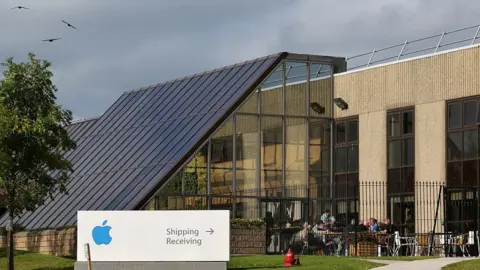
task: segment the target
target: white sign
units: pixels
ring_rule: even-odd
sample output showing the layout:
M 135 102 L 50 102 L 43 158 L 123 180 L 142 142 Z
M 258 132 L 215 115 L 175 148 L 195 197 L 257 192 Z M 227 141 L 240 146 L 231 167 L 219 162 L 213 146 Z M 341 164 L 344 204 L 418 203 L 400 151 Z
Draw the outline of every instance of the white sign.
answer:
M 85 244 L 89 243 L 91 260 L 104 262 L 121 261 L 141 262 L 146 261 L 183 261 L 187 262 L 214 261 L 226 262 L 230 260 L 230 214 L 228 210 L 193 210 L 191 211 L 78 211 L 77 224 L 77 260 L 85 262 L 85 257 L 82 253 Z

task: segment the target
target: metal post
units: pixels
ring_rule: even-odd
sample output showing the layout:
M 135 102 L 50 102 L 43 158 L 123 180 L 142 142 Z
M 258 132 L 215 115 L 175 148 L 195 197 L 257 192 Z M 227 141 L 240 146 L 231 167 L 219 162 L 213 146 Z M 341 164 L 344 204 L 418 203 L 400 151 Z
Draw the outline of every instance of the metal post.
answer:
M 293 66 L 289 66 L 288 69 L 287 71 L 286 69 L 285 78 L 289 76 L 288 75 L 292 67 Z
M 183 168 L 182 167 L 180 176 L 181 178 L 181 185 L 182 201 L 182 210 L 184 210 L 186 209 L 185 196 L 185 168 Z
M 471 44 L 472 46 L 475 42 L 477 38 L 480 31 L 480 26 L 479 26 L 476 31 L 475 35 L 472 40 Z
M 209 139 L 207 145 L 207 188 L 207 209 L 210 210 L 211 210 L 212 203 L 211 188 L 211 145 L 211 139 Z
M 441 36 L 439 41 L 434 52 L 435 53 L 437 52 L 440 47 L 442 41 L 444 36 L 445 36 L 446 32 L 444 31 Z
M 232 160 L 232 170 L 233 175 L 232 186 L 233 197 L 232 201 L 233 205 L 232 204 L 233 212 L 233 218 L 237 218 L 236 213 L 236 205 L 237 201 L 236 192 L 236 145 L 236 114 L 234 114 L 232 118 L 232 127 L 233 133 L 232 137 L 233 141 L 232 147 L 233 147 L 232 151 L 233 155 Z
M 316 74 L 315 78 L 319 78 L 318 77 L 320 74 L 323 67 L 323 64 L 321 64 L 319 69 L 317 73 Z
M 477 249 L 478 253 L 477 253 L 480 257 L 480 243 L 478 240 L 479 233 L 480 227 L 480 209 L 479 205 L 480 199 L 480 189 L 478 188 L 477 187 L 475 193 L 476 201 L 476 205 L 475 203 L 476 209 L 476 229 L 474 235 L 475 238 L 474 243 L 477 242 Z
M 286 136 L 286 120 L 285 118 L 286 108 L 286 63 L 284 60 L 282 63 L 282 198 L 286 197 L 285 196 L 286 190 Z
M 257 118 L 257 153 L 256 166 L 257 184 L 256 186 L 257 194 L 256 194 L 258 202 L 257 204 L 259 209 L 260 214 L 262 212 L 261 207 L 262 185 L 262 178 L 261 180 L 262 174 L 261 162 L 262 158 L 262 146 L 263 148 L 262 141 L 262 119 L 261 114 L 262 110 L 261 106 L 262 102 L 261 87 L 259 87 L 258 90 L 258 97 L 257 101 L 258 105 L 257 107 L 258 113 L 259 114 Z M 266 216 L 266 211 L 265 214 Z
M 376 49 L 374 49 L 367 64 L 367 66 L 368 68 L 370 64 L 376 51 Z
M 398 61 L 402 55 L 405 48 L 408 43 L 408 40 L 406 40 L 403 45 L 401 50 L 396 60 Z
M 447 208 L 449 203 L 448 200 L 448 191 L 446 187 L 444 186 L 443 185 L 444 207 L 444 215 L 443 219 L 444 229 L 443 236 L 444 234 L 444 252 L 445 252 L 444 256 L 447 257 L 448 257 L 449 237 L 448 233 L 448 229 Z
M 305 147 L 304 163 L 305 173 L 305 180 L 307 196 L 307 215 L 306 220 L 310 223 L 310 211 L 309 213 L 310 207 L 310 184 L 309 186 L 310 178 L 310 158 L 309 160 L 310 154 L 310 97 L 310 79 L 311 64 L 307 62 L 306 71 L 307 75 L 306 86 L 306 117 L 307 115 L 306 123 L 304 147 Z
M 436 230 L 437 219 L 438 217 L 441 200 L 442 186 L 440 186 L 437 201 L 437 205 L 435 215 L 433 230 L 432 231 L 432 235 L 428 237 L 430 238 L 431 236 L 431 241 L 427 242 L 429 243 L 429 251 L 428 256 L 430 256 L 433 248 L 433 245 L 432 245 L 434 238 Z
M 331 76 L 331 86 L 330 107 L 330 115 L 331 119 L 330 124 L 330 166 L 329 170 L 330 182 L 330 199 L 333 199 L 333 193 L 334 171 L 334 152 L 335 128 L 334 107 L 334 103 L 333 101 L 335 92 L 334 91 L 334 67 L 335 66 L 331 65 L 330 78 Z M 331 209 L 335 215 L 335 209 Z

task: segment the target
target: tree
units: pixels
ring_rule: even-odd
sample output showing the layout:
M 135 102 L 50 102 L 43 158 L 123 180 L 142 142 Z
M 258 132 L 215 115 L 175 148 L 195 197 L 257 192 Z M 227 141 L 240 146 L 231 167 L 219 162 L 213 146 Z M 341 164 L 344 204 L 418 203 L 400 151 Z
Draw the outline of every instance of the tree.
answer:
M 13 226 L 13 220 L 26 211 L 34 211 L 49 195 L 53 200 L 53 194 L 56 189 L 65 194 L 67 180 L 73 171 L 71 163 L 62 156 L 65 152 L 76 148 L 76 143 L 70 137 L 65 127 L 71 123 L 72 117 L 72 112 L 55 103 L 57 89 L 53 84 L 51 79 L 53 75 L 49 69 L 52 65 L 48 61 L 36 59 L 34 54 L 29 53 L 27 62 L 15 63 L 11 57 L 0 65 L 5 69 L 3 73 L 4 77 L 0 82 L 0 194 L 0 204 L 6 208 L 9 219 L 9 224 Z M 9 264 L 8 269 L 13 270 L 13 232 L 9 233 Z

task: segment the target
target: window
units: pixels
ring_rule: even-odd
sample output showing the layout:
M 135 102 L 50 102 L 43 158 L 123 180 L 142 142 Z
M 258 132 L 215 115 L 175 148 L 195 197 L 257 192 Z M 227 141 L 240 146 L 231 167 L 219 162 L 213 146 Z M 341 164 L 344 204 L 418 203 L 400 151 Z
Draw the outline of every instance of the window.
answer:
M 480 99 L 477 97 L 473 98 L 468 98 L 460 100 L 447 101 L 447 127 L 446 142 L 447 154 L 446 152 L 447 164 L 446 166 L 447 170 L 447 186 L 451 187 L 460 186 L 478 186 L 479 182 L 478 176 L 479 164 L 479 128 L 478 124 L 479 110 L 478 110 Z
M 415 155 L 414 138 L 414 113 L 413 109 L 402 109 L 388 112 L 387 116 L 388 134 L 387 133 L 388 173 L 387 180 L 388 184 L 387 193 L 391 195 L 399 193 L 414 193 L 414 159 Z
M 335 193 L 335 197 L 337 201 L 337 206 L 336 217 L 338 221 L 347 224 L 353 218 L 358 219 L 358 208 L 355 206 L 359 196 L 359 177 L 358 173 L 359 167 L 359 147 L 358 142 L 359 138 L 358 129 L 358 117 L 353 118 L 337 119 L 336 124 L 335 160 L 335 181 L 334 185 Z
M 415 148 L 414 137 L 415 129 L 413 108 L 398 109 L 387 113 L 387 175 L 387 214 L 395 224 L 399 224 L 399 231 L 404 232 L 413 232 L 415 227 L 414 197 L 415 185 Z
M 274 130 L 264 131 L 263 136 L 263 140 L 264 158 L 263 163 L 264 161 L 264 165 L 273 164 L 280 162 L 276 160 L 277 154 L 277 148 L 280 148 L 282 144 L 283 137 L 282 130 L 278 130 Z
M 219 138 L 212 139 L 212 150 L 211 161 L 215 163 L 226 162 L 233 162 L 233 141 L 231 136 L 227 137 Z M 237 160 L 242 160 L 241 136 L 237 136 L 236 152 Z

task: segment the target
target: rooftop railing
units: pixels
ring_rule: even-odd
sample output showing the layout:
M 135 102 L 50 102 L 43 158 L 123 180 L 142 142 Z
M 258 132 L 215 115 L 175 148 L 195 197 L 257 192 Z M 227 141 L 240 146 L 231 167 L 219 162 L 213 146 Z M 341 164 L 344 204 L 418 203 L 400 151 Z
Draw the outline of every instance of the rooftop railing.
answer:
M 435 35 L 413 40 L 407 40 L 402 43 L 378 49 L 374 49 L 372 51 L 352 56 L 346 58 L 347 62 L 347 70 L 351 70 L 368 67 L 374 65 L 391 62 L 422 55 L 439 52 L 443 50 L 452 49 L 464 46 L 473 45 L 480 39 L 480 25 L 477 25 L 468 27 L 447 32 L 447 31 Z

